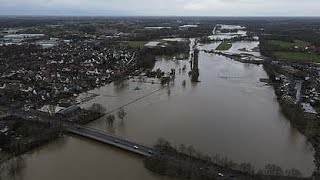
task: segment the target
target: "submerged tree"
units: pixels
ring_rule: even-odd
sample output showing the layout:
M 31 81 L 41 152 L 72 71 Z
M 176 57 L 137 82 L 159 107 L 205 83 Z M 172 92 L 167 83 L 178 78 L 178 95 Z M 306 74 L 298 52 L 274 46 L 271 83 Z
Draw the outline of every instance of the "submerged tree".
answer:
M 106 108 L 101 105 L 102 104 L 95 103 L 93 104 L 92 105 L 89 109 L 90 110 L 94 112 L 101 113 L 105 113 L 106 112 Z
M 185 87 L 186 85 L 186 80 L 183 80 L 182 82 L 182 86 Z
M 115 116 L 113 114 L 109 114 L 106 118 L 106 121 L 109 126 L 113 126 L 113 124 L 115 120 Z
M 191 73 L 191 81 L 194 82 L 198 82 L 199 73 L 198 62 L 199 50 L 197 49 L 194 50 L 193 66 Z
M 117 113 L 118 117 L 119 118 L 123 121 L 125 116 L 126 116 L 127 113 L 125 111 L 123 107 L 121 107 Z

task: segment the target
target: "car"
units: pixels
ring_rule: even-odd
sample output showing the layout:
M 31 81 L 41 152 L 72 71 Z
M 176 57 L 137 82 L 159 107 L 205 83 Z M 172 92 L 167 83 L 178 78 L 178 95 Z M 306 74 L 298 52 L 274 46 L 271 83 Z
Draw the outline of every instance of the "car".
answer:
M 138 149 L 139 147 L 135 145 L 136 146 L 133 146 L 134 149 Z
M 153 154 L 153 151 L 149 150 L 148 151 L 149 154 Z
M 36 116 L 32 116 L 30 115 L 29 114 L 28 119 L 36 119 Z
M 114 141 L 115 143 L 119 143 L 119 141 L 115 139 Z
M 221 173 L 218 173 L 218 176 L 223 177 L 225 176 Z

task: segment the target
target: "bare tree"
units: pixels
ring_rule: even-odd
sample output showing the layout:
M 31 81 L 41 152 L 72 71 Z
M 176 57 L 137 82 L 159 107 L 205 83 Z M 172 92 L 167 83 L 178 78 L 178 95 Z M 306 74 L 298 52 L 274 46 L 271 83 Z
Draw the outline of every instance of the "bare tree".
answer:
M 180 152 L 181 153 L 185 153 L 186 151 L 186 146 L 184 144 L 180 144 L 178 149 Z
M 123 121 L 125 116 L 126 116 L 127 113 L 125 111 L 123 107 L 121 107 L 117 113 L 118 117 L 119 118 Z
M 285 171 L 285 175 L 291 177 L 301 177 L 302 175 L 302 174 L 298 169 L 292 168 L 293 169 L 289 169 Z
M 182 82 L 182 86 L 185 87 L 186 85 L 186 80 L 183 80 Z
M 194 155 L 195 151 L 194 147 L 191 145 L 187 147 L 187 151 L 190 157 L 192 157 Z
M 269 176 L 283 176 L 284 173 L 283 172 L 282 168 L 274 164 L 267 164 L 262 171 L 263 174 Z
M 115 116 L 113 114 L 109 114 L 106 118 L 106 123 L 107 121 L 108 126 L 113 126 L 113 124 L 115 120 Z
M 255 174 L 255 170 L 254 166 L 249 163 L 242 163 L 239 165 L 239 169 L 240 171 L 245 173 L 249 175 L 253 175 Z

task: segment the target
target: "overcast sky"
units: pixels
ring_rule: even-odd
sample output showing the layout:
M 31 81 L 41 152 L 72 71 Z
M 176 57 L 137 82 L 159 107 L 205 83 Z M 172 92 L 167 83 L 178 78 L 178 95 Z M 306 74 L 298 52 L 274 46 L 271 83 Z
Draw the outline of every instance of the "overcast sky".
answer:
M 117 16 L 121 15 L 125 16 L 129 15 L 164 16 L 243 16 L 320 16 L 320 0 L 0 0 L 0 15 L 85 15 Z

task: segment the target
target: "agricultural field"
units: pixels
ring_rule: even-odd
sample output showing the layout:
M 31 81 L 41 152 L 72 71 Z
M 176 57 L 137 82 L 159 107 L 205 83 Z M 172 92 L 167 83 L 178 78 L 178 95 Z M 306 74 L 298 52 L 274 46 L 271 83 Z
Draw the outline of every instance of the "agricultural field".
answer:
M 310 43 L 304 41 L 298 40 L 294 40 L 294 42 L 290 42 L 277 40 L 271 40 L 267 42 L 272 46 L 277 46 L 284 49 L 290 49 L 295 47 L 296 46 L 300 48 L 304 48 L 311 45 L 310 44 Z
M 320 62 L 320 55 L 308 53 L 300 52 L 292 52 L 281 51 L 277 52 L 274 52 L 274 54 L 277 59 L 288 60 L 296 61 L 311 62 Z
M 126 41 L 121 43 L 123 46 L 128 46 L 133 48 L 144 47 L 146 43 L 147 45 L 148 41 Z
M 308 42 L 295 39 L 297 40 L 295 40 L 291 42 L 287 41 L 275 40 L 268 40 L 266 45 L 270 48 L 274 57 L 280 60 L 288 60 L 304 62 L 320 62 L 320 55 L 317 54 L 313 52 L 307 52 L 309 51 L 305 48 L 310 46 L 312 45 Z
M 216 49 L 216 50 L 223 51 L 229 50 L 232 46 L 232 43 L 228 42 L 222 42 Z

